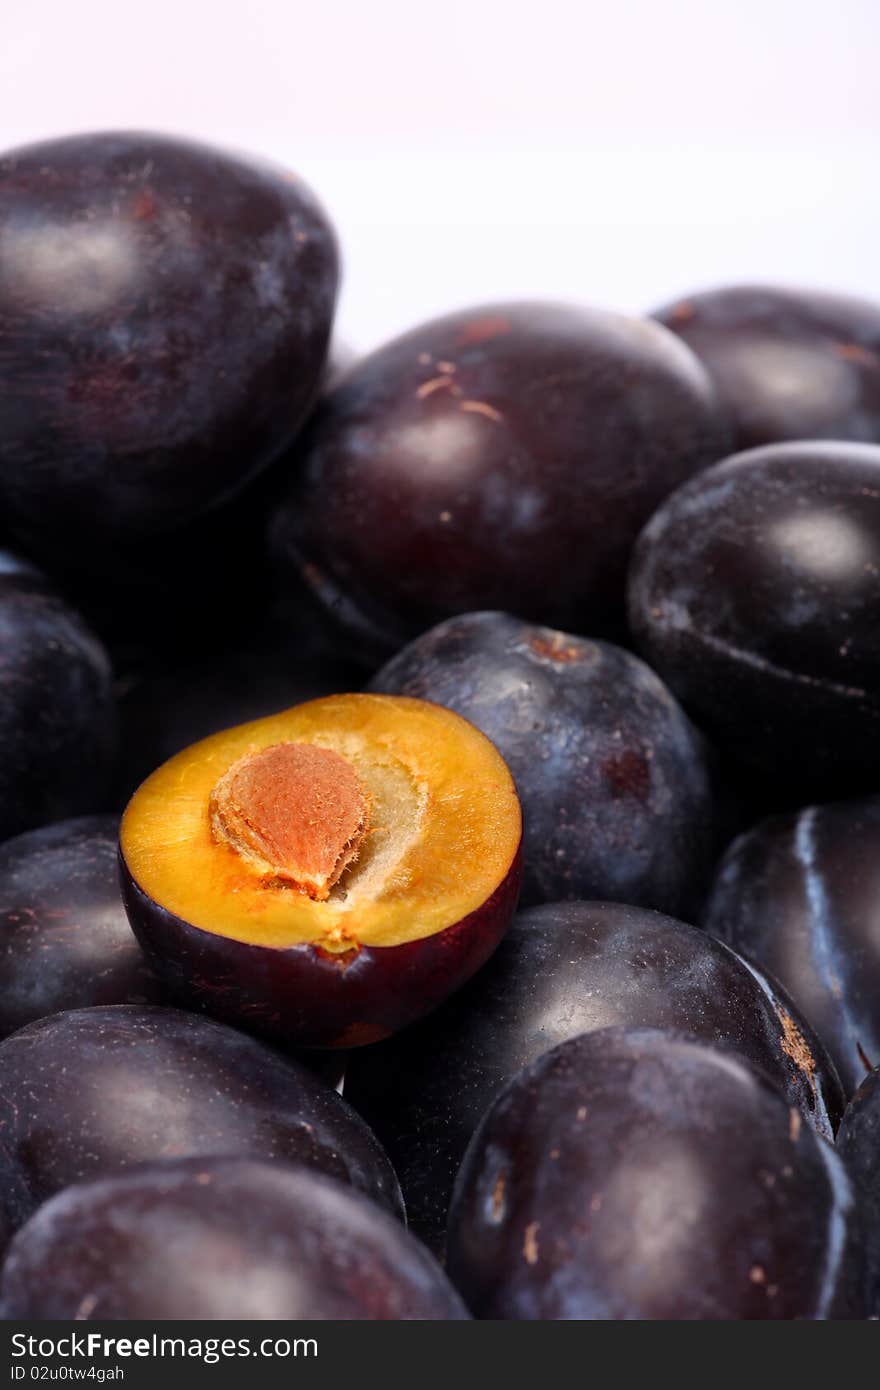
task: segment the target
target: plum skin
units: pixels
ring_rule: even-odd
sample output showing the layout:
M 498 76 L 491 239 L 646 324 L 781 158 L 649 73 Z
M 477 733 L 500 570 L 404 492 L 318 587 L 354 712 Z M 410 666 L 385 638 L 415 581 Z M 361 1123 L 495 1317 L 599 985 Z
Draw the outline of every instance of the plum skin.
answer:
M 430 700 L 452 709 L 479 727 L 498 748 L 514 776 L 524 814 L 524 904 L 568 898 L 616 900 L 687 916 L 697 913 L 708 878 L 713 846 L 713 807 L 707 751 L 700 737 L 663 683 L 637 657 L 611 644 L 532 625 L 502 612 L 462 614 L 435 626 L 393 657 L 370 681 L 369 690 Z
M 38 552 L 82 546 L 83 537 L 110 544 L 172 530 L 235 493 L 291 440 L 317 393 L 324 365 L 338 280 L 336 235 L 306 185 L 260 161 L 250 162 L 204 145 L 154 134 L 112 132 L 68 137 L 15 150 L 0 157 L 0 318 L 4 323 L 0 404 L 0 504 L 11 530 Z
M 107 815 L 72 819 L 20 835 L 0 846 L 0 1038 L 49 1013 L 95 1005 L 160 1002 L 163 991 L 133 937 L 121 900 L 117 867 L 118 818 Z
M 75 1181 L 113 1175 L 139 1164 L 184 1156 L 203 1157 L 220 1154 L 302 1162 L 364 1191 L 397 1215 L 404 1213 L 397 1180 L 381 1146 L 355 1111 L 306 1067 L 252 1038 L 206 1018 L 159 1006 L 116 1005 L 68 1011 L 31 1023 L 0 1043 L 0 1137 L 0 1185 L 9 1226 L 19 1227 L 41 1202 Z
M 868 1299 L 870 1317 L 880 1317 L 880 1067 L 876 1067 L 865 1079 L 851 1100 L 844 1115 L 837 1137 L 837 1147 L 861 1195 L 864 1204 L 868 1269 Z
M 653 912 L 618 904 L 571 902 L 539 906 L 519 913 L 491 961 L 468 985 L 430 1017 L 394 1038 L 348 1056 L 345 1097 L 363 1114 L 388 1151 L 402 1184 L 411 1228 L 437 1253 L 443 1249 L 447 1211 L 456 1169 L 484 1112 L 519 1069 L 562 1041 L 612 1024 L 686 1031 L 710 1043 L 728 1046 L 765 1071 L 819 1133 L 830 1140 L 844 1109 L 844 1097 L 831 1061 L 787 996 L 729 949 L 700 929 Z
M 328 609 L 367 644 L 387 652 L 440 618 L 473 609 L 505 606 L 527 618 L 576 630 L 618 630 L 622 615 L 623 582 L 629 548 L 650 512 L 677 484 L 728 451 L 713 390 L 702 366 L 675 336 L 651 322 L 559 304 L 519 303 L 477 307 L 421 325 L 358 362 L 328 396 L 290 457 L 290 485 L 269 526 L 279 575 L 302 577 Z
M 378 1320 L 468 1318 L 462 1302 L 430 1255 L 400 1225 L 363 1196 L 337 1182 L 300 1167 L 223 1157 L 179 1160 L 142 1168 L 135 1173 L 71 1187 L 49 1201 L 17 1236 L 5 1264 L 1 1304 L 5 1317 L 49 1319 L 363 1319 Z
M 880 704 L 876 692 L 880 666 L 880 639 L 875 619 L 880 585 L 880 446 L 815 442 L 769 446 L 734 456 L 701 474 L 667 500 L 642 532 L 633 553 L 629 584 L 630 622 L 640 651 L 701 725 L 735 759 L 776 782 L 801 801 L 873 790 L 880 767 Z
M 504 935 L 516 909 L 522 877 L 522 842 L 503 878 L 489 898 L 462 920 L 435 934 L 391 947 L 365 946 L 337 955 L 310 944 L 277 949 L 235 940 L 197 928 L 155 902 L 135 880 L 120 851 L 120 869 L 124 904 L 133 930 L 153 968 L 174 997 L 181 1002 L 283 1044 L 307 1048 L 352 1048 L 384 1038 L 434 1009 L 485 964 Z
M 849 1095 L 880 1060 L 880 945 L 876 926 L 880 900 L 880 880 L 876 866 L 880 849 L 880 798 L 868 798 L 811 807 L 765 820 L 734 841 L 719 864 L 703 917 L 704 926 L 738 951 L 743 952 L 778 979 L 825 1042 Z
M 686 342 L 707 368 L 725 409 L 738 451 L 771 442 L 799 439 L 829 439 L 880 443 L 880 306 L 865 300 L 808 290 L 761 286 L 735 286 L 688 296 L 655 312 L 654 317 Z
M 449 1270 L 476 1317 L 524 1319 L 824 1319 L 865 1317 L 864 1252 L 856 1199 L 841 1159 L 788 1106 L 763 1074 L 732 1054 L 681 1035 L 646 1029 L 610 1028 L 565 1042 L 517 1075 L 491 1108 L 471 1142 L 457 1180 L 449 1226 Z
M 0 550 L 0 728 L 0 840 L 66 817 L 103 809 L 116 747 L 116 721 L 110 663 L 106 651 L 79 615 L 54 592 L 45 577 L 15 556 Z

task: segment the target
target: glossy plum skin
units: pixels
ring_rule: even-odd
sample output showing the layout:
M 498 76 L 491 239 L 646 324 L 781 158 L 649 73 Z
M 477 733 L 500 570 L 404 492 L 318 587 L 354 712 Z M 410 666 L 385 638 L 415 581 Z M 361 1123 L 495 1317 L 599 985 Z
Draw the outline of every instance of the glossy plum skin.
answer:
M 308 187 L 281 170 L 202 145 L 159 135 L 129 132 L 74 136 L 15 150 L 0 158 L 0 319 L 5 324 L 0 356 L 0 502 L 10 527 L 37 553 L 71 546 L 94 562 L 114 566 L 122 543 L 172 530 L 237 491 L 291 440 L 316 395 L 323 370 L 339 274 L 334 232 Z
M 291 460 L 291 490 L 278 506 L 272 527 L 272 545 L 281 574 L 297 572 L 340 619 L 379 649 L 398 645 L 438 619 L 463 611 L 503 606 L 533 620 L 604 632 L 619 625 L 627 555 L 638 530 L 662 498 L 687 477 L 726 453 L 713 390 L 702 367 L 674 335 L 649 322 L 565 305 L 521 303 L 474 308 L 421 325 L 358 362 L 325 401 Z
M 452 618 L 428 631 L 390 660 L 371 681 L 370 690 L 418 697 L 448 706 L 474 723 L 495 743 L 514 775 L 524 814 L 524 903 L 580 898 L 622 901 L 691 917 L 700 908 L 713 848 L 713 805 L 705 745 L 669 691 L 641 661 L 614 645 L 524 623 L 504 613 L 474 613 Z
M 364 1320 L 465 1319 L 469 1316 L 455 1291 L 431 1256 L 400 1225 L 362 1195 L 303 1167 L 224 1157 L 182 1160 L 149 1166 L 124 1176 L 72 1187 L 49 1201 L 17 1236 L 5 1266 L 0 1307 L 7 1318 L 57 1319 Z
M 49 1014 L 95 1005 L 159 1002 L 162 990 L 134 939 L 122 903 L 118 878 L 118 820 L 112 816 L 76 818 L 18 836 L 0 846 L 0 1037 Z
M 736 1056 L 677 1034 L 614 1028 L 567 1041 L 520 1073 L 497 1100 L 474 1136 L 458 1176 L 449 1227 L 449 1272 L 477 1317 L 515 1319 L 823 1319 L 864 1316 L 864 1267 L 857 1205 L 843 1163 L 760 1073 Z
M 712 378 L 727 414 L 736 449 L 795 439 L 828 439 L 880 443 L 880 304 L 816 291 L 742 285 L 690 295 L 657 311 L 654 317 L 675 333 L 697 354 Z
M 630 576 L 630 619 L 640 650 L 691 712 L 732 756 L 800 791 L 802 800 L 875 789 L 880 773 L 880 636 L 876 616 L 880 595 L 880 447 L 845 443 L 773 445 L 730 458 L 679 490 L 654 516 L 635 547 Z
M 0 762 L 0 840 L 58 819 L 103 809 L 116 745 L 115 714 L 110 663 L 104 648 L 77 613 L 56 595 L 42 575 L 8 552 L 0 551 Z
M 258 946 L 199 929 L 161 906 L 140 888 L 121 857 L 123 896 L 130 923 L 150 962 L 172 995 L 191 1008 L 197 1008 L 288 1046 L 317 1049 L 358 1047 L 385 1038 L 433 1010 L 486 963 L 509 926 L 518 902 L 522 868 L 521 845 L 497 889 L 477 910 L 442 931 L 401 945 L 382 947 L 360 946 L 355 953 L 330 954 L 311 944 L 281 948 Z
M 869 1276 L 869 1311 L 872 1317 L 880 1317 L 880 1066 L 865 1079 L 847 1107 L 837 1138 L 837 1147 L 862 1198 L 865 1221 Z
M 617 904 L 560 902 L 521 912 L 490 963 L 470 984 L 429 1019 L 389 1041 L 349 1056 L 344 1094 L 367 1119 L 387 1148 L 402 1183 L 411 1228 L 436 1250 L 442 1249 L 448 1205 L 457 1166 L 481 1117 L 503 1087 L 524 1066 L 562 1041 L 615 1024 L 681 1030 L 733 1049 L 766 1072 L 820 1133 L 830 1138 L 845 1104 L 837 1077 L 822 1048 L 786 997 L 707 933 L 659 914 Z
M 831 1052 L 848 1095 L 858 1087 L 868 1071 L 880 1061 L 880 797 L 805 808 L 792 814 L 770 818 L 735 840 L 719 865 L 703 918 L 705 927 L 759 964 L 781 982 Z
M 207 1019 L 158 1006 L 119 1005 L 64 1012 L 26 1026 L 0 1044 L 0 1188 L 11 1187 L 10 1217 L 17 1227 L 45 1200 L 72 1182 L 115 1175 L 138 1164 L 171 1158 L 225 1154 L 254 1158 L 295 1160 L 352 1185 L 402 1215 L 399 1185 L 381 1146 L 357 1114 L 333 1090 L 306 1068 L 254 1039 Z

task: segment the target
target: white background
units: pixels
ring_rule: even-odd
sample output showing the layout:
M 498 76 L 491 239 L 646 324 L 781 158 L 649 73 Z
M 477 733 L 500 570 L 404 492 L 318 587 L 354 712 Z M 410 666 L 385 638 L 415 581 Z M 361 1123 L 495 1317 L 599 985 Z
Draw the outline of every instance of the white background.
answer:
M 706 284 L 755 278 L 820 285 L 880 296 L 880 0 L 530 0 L 266 0 L 207 3 L 203 0 L 0 0 L 0 146 L 87 128 L 138 126 L 192 134 L 271 155 L 297 169 L 322 196 L 339 228 L 347 260 L 341 334 L 361 349 L 435 311 L 501 297 L 552 296 L 637 311 Z

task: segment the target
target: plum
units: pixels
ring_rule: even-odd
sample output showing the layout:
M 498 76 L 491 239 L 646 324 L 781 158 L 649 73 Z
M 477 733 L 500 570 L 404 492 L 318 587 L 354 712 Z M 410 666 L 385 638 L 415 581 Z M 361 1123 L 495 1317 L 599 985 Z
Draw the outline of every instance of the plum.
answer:
M 828 439 L 880 443 L 880 305 L 864 300 L 812 290 L 759 286 L 733 286 L 690 295 L 656 312 L 655 317 L 676 334 L 698 355 L 712 378 L 726 412 L 737 449 L 795 439 Z
M 703 918 L 705 927 L 758 963 L 783 984 L 830 1051 L 849 1095 L 859 1086 L 867 1071 L 880 1062 L 880 798 L 875 797 L 806 808 L 789 814 L 769 818 L 734 841 L 720 863 Z
M 869 1281 L 869 1309 L 872 1317 L 880 1318 L 880 1066 L 872 1071 L 852 1098 L 843 1118 L 837 1138 L 837 1146 L 860 1193 L 864 1205 Z
M 106 651 L 78 614 L 55 593 L 43 575 L 15 556 L 0 550 L 0 744 L 0 840 L 65 817 L 104 809 L 116 745 L 116 721 L 110 664 Z
M 79 135 L 14 150 L 0 158 L 0 319 L 4 324 L 0 402 L 0 504 L 10 528 L 33 552 L 55 556 L 63 550 L 112 576 L 129 546 L 170 532 L 234 494 L 290 442 L 318 392 L 324 366 L 338 279 L 336 235 L 307 185 L 284 171 L 200 144 L 155 134 L 129 132 Z
M 118 865 L 118 821 L 114 816 L 79 817 L 18 836 L 0 846 L 0 1038 L 39 1018 L 64 1010 L 102 1004 L 156 1002 L 162 991 L 130 929 L 121 898 Z
M 398 697 L 351 693 L 319 699 L 204 739 L 164 764 L 137 790 L 123 817 L 120 839 L 123 889 L 128 917 L 152 964 L 180 1001 L 292 1046 L 353 1048 L 387 1036 L 440 1004 L 490 957 L 514 916 L 521 879 L 522 816 L 512 778 L 498 751 L 473 725 L 435 704 Z
M 630 619 L 640 650 L 687 708 L 728 753 L 805 800 L 874 790 L 880 774 L 880 632 L 876 619 L 880 593 L 880 446 L 818 442 L 776 445 L 744 452 L 711 468 L 670 497 L 645 528 L 634 551 L 630 580 Z
M 465 1319 L 468 1315 L 457 1294 L 428 1252 L 395 1221 L 360 1193 L 303 1167 L 230 1157 L 202 1157 L 149 1165 L 129 1174 L 73 1186 L 48 1201 L 15 1238 L 3 1271 L 2 1310 L 6 1318 L 76 1320 L 355 1320 Z
M 305 1067 L 254 1039 L 206 1018 L 159 1006 L 114 1005 L 63 1012 L 28 1025 L 0 1043 L 0 1189 L 6 1189 L 10 1219 L 17 1227 L 47 1198 L 77 1180 L 115 1175 L 135 1165 L 165 1158 L 227 1154 L 253 1158 L 297 1160 L 348 1183 L 402 1215 L 399 1185 L 383 1150 L 367 1126 L 334 1090 Z
M 463 990 L 429 1018 L 387 1042 L 353 1053 L 347 1061 L 345 1097 L 364 1115 L 387 1148 L 401 1180 L 411 1228 L 436 1250 L 441 1250 L 454 1175 L 470 1137 L 488 1106 L 519 1069 L 561 1041 L 615 1024 L 687 1031 L 710 1043 L 724 1044 L 764 1070 L 819 1133 L 830 1139 L 845 1105 L 839 1082 L 823 1048 L 787 997 L 750 965 L 700 929 L 655 913 L 623 905 L 573 902 L 547 905 L 520 912 L 489 965 Z
M 628 902 L 688 916 L 699 910 L 713 852 L 713 809 L 707 751 L 700 737 L 662 682 L 635 656 L 611 644 L 527 624 L 504 613 L 486 612 L 453 617 L 424 634 L 390 660 L 371 681 L 370 689 L 436 701 L 467 717 L 492 739 L 512 770 L 523 807 L 525 859 L 523 902 L 593 898 Z
M 449 1272 L 477 1317 L 513 1319 L 823 1319 L 865 1316 L 863 1247 L 858 1207 L 843 1163 L 759 1071 L 732 1054 L 681 1035 L 648 1029 L 611 1028 L 564 1042 L 517 1075 L 490 1109 L 468 1148 L 456 1185 L 449 1225 Z
M 360 360 L 329 395 L 290 458 L 290 483 L 270 526 L 279 575 L 302 575 L 322 602 L 369 645 L 388 650 L 443 617 L 468 610 L 503 606 L 524 617 L 582 630 L 618 630 L 622 613 L 623 582 L 629 550 L 640 527 L 665 495 L 694 472 L 725 455 L 727 440 L 713 389 L 701 364 L 676 337 L 652 322 L 561 304 L 519 303 L 470 309 L 421 325 Z

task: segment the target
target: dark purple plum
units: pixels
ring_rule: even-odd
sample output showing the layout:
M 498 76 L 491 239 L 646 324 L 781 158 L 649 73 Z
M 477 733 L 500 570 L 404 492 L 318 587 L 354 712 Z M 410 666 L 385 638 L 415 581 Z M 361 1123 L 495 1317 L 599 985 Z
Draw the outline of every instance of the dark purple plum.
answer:
M 872 1317 L 880 1317 L 880 1066 L 865 1079 L 848 1106 L 838 1133 L 837 1147 L 861 1196 L 865 1220 L 869 1273 L 869 1306 Z
M 652 1030 L 613 1028 L 565 1042 L 521 1072 L 494 1103 L 471 1142 L 458 1177 L 449 1224 L 449 1272 L 476 1316 L 485 1318 L 682 1320 L 859 1318 L 865 1316 L 863 1251 L 858 1208 L 843 1163 L 761 1073 L 736 1056 L 681 1035 Z
M 630 580 L 630 622 L 643 655 L 731 757 L 798 791 L 802 800 L 877 789 L 880 771 L 880 447 L 845 443 L 773 445 L 734 456 L 702 474 L 668 499 L 643 532 L 634 552 Z
M 822 1047 L 785 995 L 753 968 L 703 931 L 656 913 L 616 904 L 560 903 L 520 912 L 489 964 L 466 988 L 422 1023 L 387 1041 L 349 1056 L 344 1094 L 367 1119 L 387 1148 L 401 1180 L 411 1228 L 437 1250 L 441 1249 L 454 1176 L 467 1144 L 485 1110 L 519 1069 L 562 1041 L 616 1024 L 687 1031 L 707 1042 L 731 1048 L 765 1071 L 819 1133 L 831 1138 L 845 1104 L 835 1072 Z
M 642 661 L 614 645 L 524 623 L 502 612 L 462 614 L 431 629 L 390 660 L 370 683 L 371 690 L 426 699 L 448 706 L 474 723 L 496 744 L 514 775 L 523 808 L 525 860 L 524 902 L 591 897 L 626 902 L 689 916 L 697 912 L 706 885 L 713 849 L 713 804 L 704 743 L 668 690 Z
M 619 626 L 627 555 L 641 525 L 671 489 L 727 452 L 715 395 L 704 369 L 676 337 L 652 322 L 561 304 L 519 303 L 470 309 L 421 325 L 356 363 L 326 400 L 290 461 L 291 483 L 272 524 L 272 543 L 280 574 L 300 574 L 337 617 L 378 646 L 396 646 L 431 623 L 456 612 L 502 606 L 522 616 L 584 630 Z
M 26 1026 L 0 1044 L 0 1187 L 11 1186 L 11 1217 L 18 1226 L 46 1199 L 74 1182 L 117 1174 L 136 1165 L 171 1158 L 225 1154 L 251 1158 L 295 1160 L 348 1183 L 402 1215 L 399 1185 L 381 1146 L 359 1116 L 328 1086 L 303 1065 L 283 1057 L 264 1043 L 205 1018 L 157 1006 L 117 1005 L 64 1012 Z
M 34 551 L 54 557 L 64 548 L 112 572 L 129 544 L 171 531 L 235 493 L 291 441 L 314 399 L 322 377 L 338 279 L 336 236 L 307 185 L 281 169 L 164 135 L 129 132 L 80 135 L 15 150 L 0 158 L 0 506 L 11 529 Z
M 4 1268 L 1 1307 L 6 1318 L 77 1320 L 411 1320 L 468 1318 L 461 1300 L 431 1255 L 394 1220 L 363 1195 L 302 1167 L 222 1157 L 181 1160 L 148 1166 L 130 1174 L 75 1186 L 52 1198 L 17 1235 Z
M 880 1064 L 880 797 L 816 806 L 768 819 L 734 841 L 719 866 L 703 919 L 706 928 L 751 958 L 781 982 L 830 1051 L 849 1095 L 858 1087 L 868 1070 Z
M 112 816 L 76 818 L 21 835 L 0 846 L 0 1038 L 45 1015 L 93 1005 L 154 1002 L 160 998 L 160 988 L 132 934 L 122 903 L 118 865 L 118 819 Z
M 65 817 L 104 809 L 116 743 L 116 723 L 110 663 L 104 648 L 79 615 L 54 592 L 42 575 L 9 553 L 0 551 L 0 822 L 0 840 Z
M 880 443 L 880 304 L 814 290 L 756 286 L 736 286 L 690 295 L 656 312 L 655 317 L 680 337 L 700 358 L 713 380 L 728 417 L 737 449 L 795 439 L 829 439 Z

